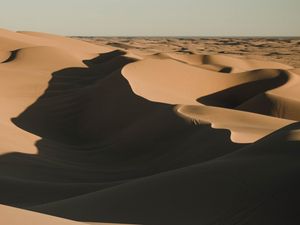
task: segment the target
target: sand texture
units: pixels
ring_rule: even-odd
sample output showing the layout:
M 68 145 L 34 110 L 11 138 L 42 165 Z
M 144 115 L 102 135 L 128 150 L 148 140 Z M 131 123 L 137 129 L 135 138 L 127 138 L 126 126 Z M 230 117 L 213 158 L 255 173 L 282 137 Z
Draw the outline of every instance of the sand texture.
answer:
M 239 38 L 235 37 L 230 38 L 218 37 L 200 37 L 202 38 L 192 37 L 189 38 L 185 37 L 179 38 L 169 37 L 143 37 L 145 38 L 137 37 L 74 37 L 77 39 L 83 40 L 101 45 L 106 45 L 126 50 L 134 51 L 144 55 L 147 55 L 164 52 L 175 52 L 178 54 L 197 54 L 206 55 L 219 54 L 233 56 L 244 56 L 251 58 L 279 62 L 300 68 L 300 37 L 296 37 L 292 38 L 286 37 L 279 38 L 275 37 L 251 37 L 247 38 L 243 37 Z
M 35 32 L 16 32 L 0 29 L 0 205 L 0 225 L 73 225 L 98 224 L 193 225 L 300 225 L 299 205 L 300 195 L 300 122 L 300 88 L 299 39 L 229 39 L 139 38 L 70 38 Z

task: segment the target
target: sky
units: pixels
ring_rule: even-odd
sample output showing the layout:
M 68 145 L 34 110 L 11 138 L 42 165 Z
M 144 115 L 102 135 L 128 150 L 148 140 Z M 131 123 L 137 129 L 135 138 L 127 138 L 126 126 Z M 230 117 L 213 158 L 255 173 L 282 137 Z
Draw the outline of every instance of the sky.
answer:
M 12 30 L 33 31 L 53 33 L 64 35 L 93 36 L 300 36 L 300 0 L 6 0 L 0 0 L 0 27 Z

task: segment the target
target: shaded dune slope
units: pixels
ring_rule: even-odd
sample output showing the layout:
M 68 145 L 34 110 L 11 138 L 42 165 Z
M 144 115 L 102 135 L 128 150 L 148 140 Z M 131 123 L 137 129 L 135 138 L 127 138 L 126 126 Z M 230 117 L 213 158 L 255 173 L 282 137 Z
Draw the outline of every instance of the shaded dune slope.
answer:
M 5 205 L 84 222 L 102 222 L 136 224 L 239 224 L 243 225 L 266 224 L 299 224 L 300 220 L 295 203 L 300 200 L 298 176 L 300 172 L 299 155 L 300 126 L 298 122 L 300 113 L 299 70 L 283 64 L 223 56 L 180 55 L 173 53 L 156 54 L 151 56 L 139 56 L 127 51 L 94 45 L 58 36 L 31 32 L 16 33 L 0 29 L 0 106 L 0 152 L 0 203 Z M 25 215 L 37 220 L 59 222 L 52 217 L 31 212 L 27 213 L 3 206 L 0 213 L 16 211 L 17 215 Z M 61 224 L 72 224 L 72 221 L 61 221 Z M 10 221 L 11 216 L 7 216 L 6 221 Z
M 194 224 L 199 222 L 203 224 L 297 224 L 300 220 L 296 205 L 300 198 L 299 191 L 300 184 L 294 173 L 299 170 L 299 144 L 295 141 L 288 139 L 292 132 L 299 132 L 299 123 L 293 125 L 280 130 L 275 134 L 268 136 L 252 145 L 242 148 L 238 151 L 200 164 L 175 170 L 116 186 L 112 188 L 65 200 L 39 206 L 32 209 L 44 212 L 78 220 L 94 220 L 116 221 L 152 224 Z

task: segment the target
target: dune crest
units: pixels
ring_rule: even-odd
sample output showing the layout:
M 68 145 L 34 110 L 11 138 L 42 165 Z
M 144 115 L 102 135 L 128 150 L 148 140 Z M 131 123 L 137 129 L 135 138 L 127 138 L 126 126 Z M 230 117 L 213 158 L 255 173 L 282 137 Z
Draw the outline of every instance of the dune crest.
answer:
M 14 32 L 0 29 L 0 203 L 1 223 L 12 225 L 23 224 L 24 220 L 33 221 L 29 225 L 40 224 L 157 224 L 171 225 L 192 224 L 248 224 L 296 225 L 300 223 L 298 208 L 293 206 L 300 200 L 298 176 L 300 172 L 299 162 L 300 118 L 300 76 L 299 69 L 280 63 L 247 58 L 222 55 L 195 54 L 192 50 L 183 46 L 176 52 L 159 52 L 143 49 L 143 45 L 120 44 L 111 42 L 101 46 L 74 39 L 36 32 Z

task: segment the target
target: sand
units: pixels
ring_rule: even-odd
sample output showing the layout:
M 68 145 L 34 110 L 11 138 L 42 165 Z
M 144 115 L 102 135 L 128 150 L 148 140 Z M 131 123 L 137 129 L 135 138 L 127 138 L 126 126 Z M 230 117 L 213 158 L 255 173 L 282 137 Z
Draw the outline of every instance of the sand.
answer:
M 297 63 L 299 41 L 295 39 L 223 39 L 143 38 L 83 38 L 87 41 L 36 32 L 15 32 L 0 29 L 0 205 L 0 225 L 69 224 L 136 224 L 175 225 L 214 224 L 265 225 L 300 224 L 298 204 L 299 200 L 300 148 L 300 69 Z M 285 56 L 273 60 L 274 54 L 259 54 L 258 50 L 264 48 Z M 248 54 L 240 54 L 247 47 Z M 297 49 L 288 49 L 292 45 Z
M 218 37 L 188 37 L 177 38 L 171 37 L 74 37 L 77 39 L 101 45 L 106 45 L 138 53 L 144 55 L 148 55 L 166 52 L 174 52 L 177 54 L 183 54 L 187 55 L 191 54 L 204 55 L 214 55 L 219 54 L 237 57 L 242 56 L 247 58 L 264 60 L 282 63 L 300 68 L 300 38 L 298 37 L 291 38 L 285 37 L 280 38 L 272 37 L 244 37 L 239 38 L 235 37 L 230 38 Z
M 17 225 L 21 224 L 25 224 L 27 223 L 31 225 L 90 225 L 120 225 L 122 224 L 100 223 L 83 223 L 65 219 L 60 218 L 30 211 L 20 209 L 6 206 L 2 205 L 0 205 L 1 217 L 1 224 Z

